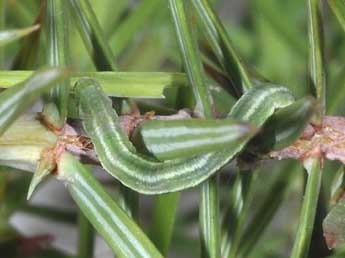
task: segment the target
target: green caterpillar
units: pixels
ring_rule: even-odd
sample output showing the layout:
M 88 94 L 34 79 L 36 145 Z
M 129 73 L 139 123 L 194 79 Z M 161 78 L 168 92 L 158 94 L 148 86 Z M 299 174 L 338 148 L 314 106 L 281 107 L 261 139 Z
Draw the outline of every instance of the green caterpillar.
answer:
M 225 119 L 194 119 L 172 120 L 152 120 L 144 123 L 137 132 L 137 138 L 143 142 L 147 150 L 159 160 L 166 160 L 184 157 L 189 157 L 221 150 L 236 145 L 243 140 L 254 135 L 257 131 L 250 124 L 237 121 L 231 118 Z
M 80 116 L 83 117 L 83 125 L 86 132 L 91 138 L 98 156 L 103 167 L 112 175 L 128 187 L 136 191 L 147 194 L 157 194 L 177 191 L 197 185 L 213 174 L 231 160 L 237 154 L 241 151 L 249 139 L 243 139 L 232 147 L 222 151 L 209 153 L 189 158 L 169 160 L 161 162 L 148 160 L 137 154 L 135 148 L 121 129 L 118 124 L 118 116 L 112 106 L 111 101 L 103 91 L 98 83 L 91 79 L 86 78 L 78 81 L 75 87 L 75 92 L 78 99 Z M 239 99 L 229 114 L 230 118 L 247 121 L 259 128 L 274 112 L 278 108 L 282 108 L 294 102 L 294 99 L 289 90 L 282 86 L 268 85 L 263 85 L 250 90 Z

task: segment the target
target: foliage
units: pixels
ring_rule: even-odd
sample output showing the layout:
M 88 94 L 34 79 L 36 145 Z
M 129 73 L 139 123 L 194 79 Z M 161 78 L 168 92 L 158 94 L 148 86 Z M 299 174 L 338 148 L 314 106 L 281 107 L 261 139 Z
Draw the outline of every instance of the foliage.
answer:
M 59 250 L 44 247 L 50 236 L 25 237 L 8 222 L 16 211 L 22 211 L 55 221 L 77 225 L 79 237 L 76 257 L 94 257 L 95 231 L 100 234 L 117 257 L 178 257 L 233 258 L 290 257 L 295 258 L 342 257 L 345 235 L 344 222 L 344 136 L 345 128 L 344 107 L 344 57 L 345 0 L 328 0 L 328 6 L 318 0 L 292 1 L 259 0 L 237 1 L 245 9 L 236 22 L 224 19 L 218 12 L 230 1 L 214 0 L 141 0 L 134 4 L 127 0 L 68 0 L 14 1 L 0 0 L 0 140 L 0 253 L 10 257 L 70 257 Z M 31 204 L 28 199 L 52 176 L 65 185 L 76 205 L 76 211 L 68 211 Z M 138 204 L 146 194 L 155 200 L 151 225 L 142 222 L 141 209 L 149 209 Z M 102 180 L 97 180 L 92 170 L 95 165 L 112 179 L 111 188 L 116 194 L 110 193 Z M 180 209 L 183 197 L 199 191 L 198 205 Z M 43 106 L 36 114 L 30 107 L 40 98 Z M 199 225 L 199 234 L 190 234 L 197 221 Z M 299 161 L 283 161 L 282 158 L 295 158 Z M 30 182 L 30 175 L 20 170 L 34 172 Z

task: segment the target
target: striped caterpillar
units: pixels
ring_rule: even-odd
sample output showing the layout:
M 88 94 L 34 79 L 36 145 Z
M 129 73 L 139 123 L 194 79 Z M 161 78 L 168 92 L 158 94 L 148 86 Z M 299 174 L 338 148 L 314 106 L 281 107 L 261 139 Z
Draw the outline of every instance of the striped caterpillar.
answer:
M 83 125 L 86 132 L 92 140 L 99 159 L 104 169 L 128 187 L 136 191 L 147 194 L 157 194 L 176 191 L 195 186 L 209 177 L 231 160 L 237 154 L 241 151 L 249 139 L 243 139 L 232 147 L 222 151 L 209 153 L 188 158 L 168 160 L 166 161 L 153 161 L 145 158 L 138 154 L 135 148 L 121 129 L 118 122 L 118 116 L 112 105 L 111 101 L 107 95 L 103 92 L 99 84 L 92 79 L 84 78 L 77 82 L 75 88 L 75 92 L 78 99 L 80 116 L 83 117 Z M 259 128 L 274 112 L 278 108 L 282 108 L 294 102 L 294 99 L 289 90 L 282 86 L 268 85 L 253 88 L 243 95 L 234 106 L 228 116 L 230 118 L 247 121 Z

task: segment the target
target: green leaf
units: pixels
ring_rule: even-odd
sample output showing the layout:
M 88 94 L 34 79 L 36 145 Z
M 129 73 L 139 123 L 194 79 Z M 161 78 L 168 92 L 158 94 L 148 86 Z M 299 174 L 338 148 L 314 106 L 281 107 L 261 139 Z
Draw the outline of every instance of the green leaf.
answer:
M 60 68 L 45 68 L 37 71 L 24 81 L 6 90 L 0 94 L 0 135 L 2 135 L 7 128 L 18 118 L 20 114 L 26 110 L 41 94 L 48 90 L 56 83 L 61 80 L 66 78 L 68 74 L 66 69 Z
M 246 123 L 227 118 L 222 120 L 210 119 L 167 120 L 153 120 L 146 122 L 140 127 L 139 132 L 147 150 L 160 160 L 166 160 L 191 156 L 202 154 L 209 152 L 218 151 L 228 148 L 232 148 L 244 140 L 252 137 L 256 132 L 253 126 Z
M 192 29 L 191 10 L 189 2 L 184 3 L 182 0 L 169 0 L 169 4 L 173 20 L 181 54 L 184 62 L 184 67 L 193 90 L 194 97 L 196 101 L 196 111 L 200 113 L 203 116 L 208 118 L 212 117 L 212 106 L 213 102 L 205 81 L 205 77 L 203 72 L 201 60 L 197 45 L 196 39 L 193 34 L 194 33 Z
M 35 25 L 33 26 L 21 29 L 15 29 L 3 31 L 0 31 L 0 47 L 2 47 L 7 44 L 17 40 L 39 29 L 40 27 L 40 25 Z
M 253 86 L 248 74 L 239 57 L 235 51 L 225 28 L 220 19 L 217 15 L 213 9 L 211 4 L 209 0 L 192 0 L 194 6 L 197 11 L 204 28 L 204 33 L 206 34 L 206 38 L 211 46 L 216 56 L 218 61 L 221 65 L 222 69 L 228 74 L 230 81 L 231 87 L 230 91 L 232 95 L 238 98 L 247 90 Z
M 220 257 L 220 232 L 219 209 L 219 178 L 216 174 L 215 176 L 211 177 L 201 185 L 199 195 L 200 204 L 199 207 L 199 227 L 201 247 L 201 257 L 208 258 L 213 258 Z
M 42 155 L 45 151 L 42 152 L 42 153 L 36 169 L 32 178 L 29 188 L 27 196 L 28 201 L 30 199 L 34 191 L 37 187 L 47 176 L 51 174 L 51 173 L 56 167 L 56 165 L 54 161 L 52 156 L 48 158 Z
M 53 132 L 43 125 L 36 113 L 29 113 L 21 116 L 13 122 L 13 123 L 0 137 L 0 164 L 15 167 L 25 164 L 27 165 L 26 170 L 34 171 L 38 162 L 41 158 L 41 154 L 46 148 L 50 148 L 56 144 L 57 137 Z
M 78 28 L 80 34 L 86 47 L 98 70 L 103 71 L 116 71 L 117 67 L 115 61 L 115 57 L 112 52 L 107 42 L 100 25 L 95 14 L 90 2 L 87 0 L 68 0 L 70 6 L 72 11 L 72 16 Z
M 120 73 L 112 72 L 99 72 L 97 73 L 79 73 L 76 78 L 72 78 L 73 83 L 83 77 L 88 77 L 95 78 L 101 85 L 103 83 L 104 91 L 109 93 L 110 96 L 125 97 L 148 98 L 164 98 L 164 90 L 166 87 L 187 86 L 188 83 L 184 74 L 178 73 L 134 73 L 118 72 Z
M 117 256 L 122 257 L 147 257 L 158 258 L 162 256 L 134 221 L 128 217 L 122 209 L 116 204 L 99 183 L 91 174 L 89 170 L 81 164 L 71 154 L 65 153 L 61 156 L 58 168 L 58 178 L 66 182 L 68 190 L 79 207 L 96 229 L 103 237 Z
M 27 171 L 31 171 L 31 172 L 35 171 L 38 161 L 40 160 L 41 154 L 45 147 L 41 145 L 4 145 L 0 147 L 0 164 L 6 166 L 17 168 Z
M 48 147 L 51 147 L 55 145 L 57 137 L 54 133 L 41 123 L 38 113 L 25 113 L 15 120 L 11 126 L 0 137 L 0 146 L 9 145 L 40 145 Z
M 103 89 L 109 96 L 137 98 L 164 98 L 164 90 L 168 87 L 184 87 L 188 85 L 186 76 L 182 73 L 173 73 L 155 72 L 151 73 L 125 72 L 80 72 L 78 73 L 71 73 L 71 85 L 75 84 L 75 82 L 84 77 L 89 77 L 95 79 L 101 84 Z M 23 80 L 27 79 L 32 73 L 32 71 L 0 71 L 0 86 L 3 88 L 9 88 Z
M 48 44 L 47 51 L 48 61 L 49 65 L 56 66 L 65 66 L 69 64 L 69 59 L 68 22 L 69 18 L 67 6 L 65 1 L 48 0 L 47 3 L 46 25 Z M 46 94 L 44 99 L 45 103 L 43 110 L 43 115 L 46 122 L 54 128 L 60 130 L 63 126 L 66 120 L 68 103 L 69 89 L 69 81 L 67 78 L 60 82 L 53 87 L 48 94 Z

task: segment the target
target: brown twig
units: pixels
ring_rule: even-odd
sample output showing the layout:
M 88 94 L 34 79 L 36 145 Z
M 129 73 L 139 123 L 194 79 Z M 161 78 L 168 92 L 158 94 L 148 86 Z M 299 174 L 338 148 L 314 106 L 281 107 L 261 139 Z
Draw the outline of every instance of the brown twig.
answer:
M 274 151 L 270 153 L 270 157 L 277 159 L 291 158 L 293 159 L 304 160 L 315 156 L 318 158 L 332 160 L 338 160 L 345 164 L 345 117 L 329 116 L 324 116 L 322 120 L 322 125 L 309 124 L 300 138 L 295 143 L 288 147 L 278 151 Z

